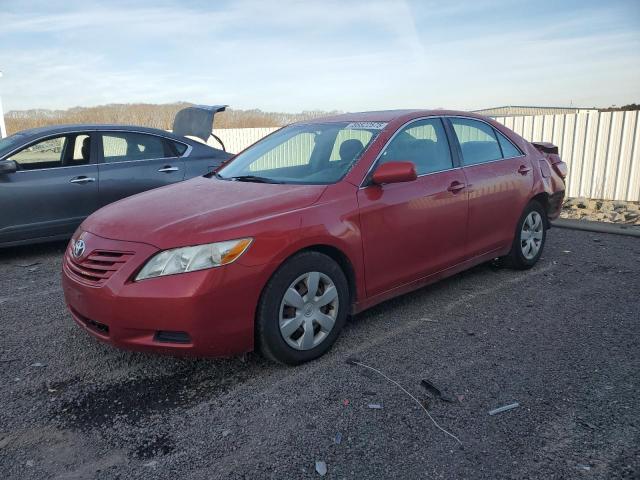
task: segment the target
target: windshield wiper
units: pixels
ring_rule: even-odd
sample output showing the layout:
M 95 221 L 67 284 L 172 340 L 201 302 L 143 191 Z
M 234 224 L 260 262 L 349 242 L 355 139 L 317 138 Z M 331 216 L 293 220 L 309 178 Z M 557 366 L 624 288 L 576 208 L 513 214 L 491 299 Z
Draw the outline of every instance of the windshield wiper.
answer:
M 226 178 L 222 177 L 223 179 L 227 179 L 233 181 L 253 182 L 258 183 L 268 183 L 279 184 L 284 183 L 270 178 L 252 175 L 241 175 L 239 176 L 230 177 Z

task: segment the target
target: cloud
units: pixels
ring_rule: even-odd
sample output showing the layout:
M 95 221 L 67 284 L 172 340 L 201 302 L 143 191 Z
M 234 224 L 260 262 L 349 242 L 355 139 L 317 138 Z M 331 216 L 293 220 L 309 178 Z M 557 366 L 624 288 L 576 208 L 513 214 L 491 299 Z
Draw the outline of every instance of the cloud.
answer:
M 0 20 L 0 69 L 5 70 L 0 87 L 6 109 L 55 108 L 116 102 L 165 102 L 181 100 L 203 103 L 229 103 L 235 107 L 293 111 L 314 108 L 350 110 L 440 106 L 471 108 L 514 102 L 519 103 L 565 104 L 579 96 L 588 104 L 638 101 L 640 80 L 639 30 L 628 26 L 629 7 L 622 4 L 612 7 L 592 6 L 560 12 L 551 2 L 539 12 L 523 12 L 523 5 L 509 0 L 481 0 L 474 2 L 412 2 L 388 0 L 315 2 L 286 0 L 276 2 L 249 0 L 225 3 L 161 1 L 136 3 L 134 7 L 122 2 L 35 2 L 28 8 L 21 2 L 6 0 Z M 543 13 L 555 7 L 554 15 Z M 605 87 L 615 85 L 615 92 Z

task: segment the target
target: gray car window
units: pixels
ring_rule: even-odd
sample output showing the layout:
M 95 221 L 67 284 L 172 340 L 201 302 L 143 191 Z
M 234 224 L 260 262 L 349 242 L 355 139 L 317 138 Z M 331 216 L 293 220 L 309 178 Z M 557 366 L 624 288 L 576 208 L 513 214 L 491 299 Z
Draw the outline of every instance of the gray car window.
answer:
M 463 161 L 465 165 L 472 165 L 479 164 L 501 159 L 502 158 L 502 152 L 495 133 L 494 129 L 485 123 L 477 120 L 462 118 L 451 118 L 451 122 L 460 145 L 463 157 Z
M 103 158 L 105 163 L 154 159 L 167 158 L 173 155 L 167 151 L 163 138 L 159 136 L 128 132 L 110 132 L 102 134 L 103 154 Z
M 436 172 L 453 168 L 453 164 L 448 142 L 441 119 L 427 119 L 413 122 L 399 132 L 384 150 L 380 158 L 380 164 L 392 161 L 410 161 L 414 163 L 418 175 Z
M 186 151 L 188 147 L 188 146 L 182 143 L 169 140 L 167 140 L 167 143 L 172 147 L 170 148 L 174 150 L 173 151 L 172 153 L 178 156 L 182 156 Z
M 501 146 L 504 158 L 511 158 L 521 156 L 522 152 L 509 140 L 505 136 L 499 132 L 496 132 Z
M 62 161 L 68 141 L 67 136 L 59 136 L 41 141 L 31 145 L 21 150 L 10 157 L 10 159 L 16 162 L 21 170 L 31 170 L 47 168 L 54 168 L 62 166 Z

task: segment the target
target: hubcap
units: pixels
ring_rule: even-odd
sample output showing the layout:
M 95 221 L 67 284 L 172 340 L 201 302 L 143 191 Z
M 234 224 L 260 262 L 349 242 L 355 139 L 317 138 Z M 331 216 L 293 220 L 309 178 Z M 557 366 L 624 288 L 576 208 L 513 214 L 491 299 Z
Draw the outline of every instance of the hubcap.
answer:
M 308 272 L 295 279 L 286 291 L 280 305 L 279 326 L 281 334 L 288 345 L 297 350 L 309 350 L 320 344 L 326 338 L 333 328 L 337 317 L 339 305 L 338 293 L 334 283 L 328 276 L 320 272 Z
M 537 212 L 533 211 L 526 217 L 521 230 L 520 238 L 522 255 L 528 260 L 535 258 L 539 251 L 542 245 L 544 227 L 541 215 Z

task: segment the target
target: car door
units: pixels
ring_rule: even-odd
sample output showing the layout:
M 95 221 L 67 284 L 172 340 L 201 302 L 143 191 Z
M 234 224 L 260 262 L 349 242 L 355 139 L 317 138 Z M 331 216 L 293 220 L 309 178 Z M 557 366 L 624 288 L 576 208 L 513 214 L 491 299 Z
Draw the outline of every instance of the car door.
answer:
M 99 205 L 103 206 L 125 197 L 148 190 L 184 180 L 185 174 L 184 160 L 180 155 L 164 137 L 138 131 L 100 131 L 100 162 L 98 167 L 100 173 L 99 196 Z
M 467 213 L 467 197 L 464 174 L 457 166 L 457 159 L 451 152 L 443 122 L 439 117 L 415 120 L 399 130 L 384 149 L 378 159 L 377 165 L 391 161 L 413 161 L 419 178 L 412 182 L 381 185 L 368 185 L 358 191 L 364 257 L 367 295 L 375 295 L 448 268 L 464 260 Z
M 77 132 L 52 136 L 37 140 L 4 158 L 15 161 L 19 169 L 14 173 L 0 174 L 0 204 L 3 212 L 0 216 L 0 243 L 56 236 L 70 236 L 82 221 L 97 208 L 98 172 L 92 147 L 95 138 L 91 132 Z
M 469 210 L 467 256 L 473 257 L 504 248 L 511 244 L 514 235 L 516 224 L 526 204 L 533 185 L 533 178 L 530 160 L 514 145 L 505 137 L 486 122 L 475 119 L 460 117 L 449 117 L 463 164 L 463 169 L 468 182 Z

